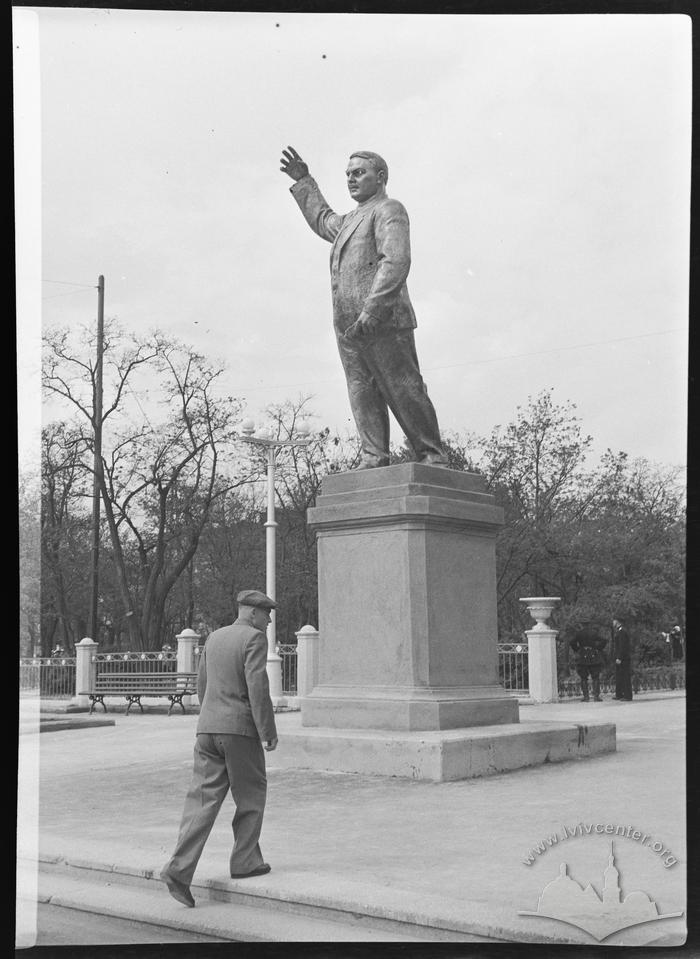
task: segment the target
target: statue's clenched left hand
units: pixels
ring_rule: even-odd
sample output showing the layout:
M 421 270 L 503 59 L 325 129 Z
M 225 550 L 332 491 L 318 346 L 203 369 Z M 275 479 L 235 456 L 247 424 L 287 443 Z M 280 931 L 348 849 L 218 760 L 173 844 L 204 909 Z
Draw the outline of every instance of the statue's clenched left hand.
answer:
M 379 327 L 379 321 L 374 317 L 366 315 L 358 318 L 344 333 L 345 338 L 349 340 L 359 340 L 376 332 Z

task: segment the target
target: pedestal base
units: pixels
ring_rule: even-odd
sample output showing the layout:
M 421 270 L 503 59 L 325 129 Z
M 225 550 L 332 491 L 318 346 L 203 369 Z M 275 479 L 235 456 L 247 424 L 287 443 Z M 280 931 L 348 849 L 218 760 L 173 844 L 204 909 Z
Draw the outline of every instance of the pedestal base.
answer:
M 436 731 L 405 732 L 370 729 L 338 729 L 301 727 L 301 722 L 286 730 L 276 752 L 267 758 L 271 766 L 382 775 L 441 782 L 486 776 L 536 765 L 614 752 L 616 748 L 615 724 L 606 723 L 588 724 L 529 722 Z
M 518 698 L 505 694 L 503 687 L 449 687 L 445 688 L 397 687 L 369 687 L 324 685 L 317 687 L 301 701 L 302 725 L 312 727 L 377 729 L 404 731 L 433 731 L 502 724 L 518 723 Z

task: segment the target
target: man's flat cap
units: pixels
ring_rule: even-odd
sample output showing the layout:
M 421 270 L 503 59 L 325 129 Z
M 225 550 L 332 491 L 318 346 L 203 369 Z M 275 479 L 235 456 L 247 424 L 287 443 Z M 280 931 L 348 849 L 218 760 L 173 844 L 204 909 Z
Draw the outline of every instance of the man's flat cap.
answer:
M 274 609 L 278 606 L 269 596 L 258 590 L 243 590 L 237 595 L 236 599 L 237 605 L 242 605 L 267 609 Z

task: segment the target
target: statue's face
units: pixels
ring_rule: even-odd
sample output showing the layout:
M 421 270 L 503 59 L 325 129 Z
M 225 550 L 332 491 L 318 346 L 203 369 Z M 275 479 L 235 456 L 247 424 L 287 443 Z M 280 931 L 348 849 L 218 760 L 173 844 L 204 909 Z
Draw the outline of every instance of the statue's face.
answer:
M 383 184 L 383 175 L 378 173 L 366 159 L 359 157 L 351 157 L 346 168 L 347 183 L 349 192 L 352 198 L 359 203 L 363 202 L 376 194 Z

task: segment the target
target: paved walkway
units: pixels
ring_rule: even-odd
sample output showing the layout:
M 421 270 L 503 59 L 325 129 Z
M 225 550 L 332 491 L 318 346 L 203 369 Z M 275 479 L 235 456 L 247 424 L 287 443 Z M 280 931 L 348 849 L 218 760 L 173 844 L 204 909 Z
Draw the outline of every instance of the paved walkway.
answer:
M 227 798 L 195 875 L 193 889 L 196 898 L 211 882 L 280 900 L 334 905 L 361 914 L 443 926 L 501 940 L 595 942 L 589 934 L 561 921 L 518 914 L 537 909 L 539 895 L 566 862 L 570 878 L 601 892 L 612 841 L 623 897 L 638 889 L 655 901 L 659 914 L 685 911 L 685 699 L 681 693 L 642 694 L 633 702 L 572 703 L 521 706 L 521 720 L 615 722 L 618 752 L 596 758 L 548 765 L 481 779 L 442 783 L 282 769 L 275 765 L 276 753 L 268 754 L 269 795 L 261 846 L 274 871 L 267 876 L 233 884 L 227 875 L 233 802 Z M 20 823 L 20 858 L 61 859 L 145 875 L 158 872 L 172 850 L 190 772 L 196 715 L 110 714 L 116 724 L 22 734 L 21 767 L 25 783 L 38 773 L 38 789 L 29 790 L 25 808 L 31 814 L 31 795 L 38 794 L 40 832 Z M 671 918 L 622 929 L 605 940 L 606 945 L 676 944 L 684 940 L 685 919 Z M 202 910 L 187 910 L 173 901 L 162 888 L 162 916 L 172 914 L 173 927 Z M 293 713 L 277 714 L 281 752 L 286 728 L 299 721 Z M 563 839 L 563 828 L 579 825 L 581 833 Z M 618 826 L 628 835 L 609 835 Z M 634 829 L 648 839 L 634 839 Z

